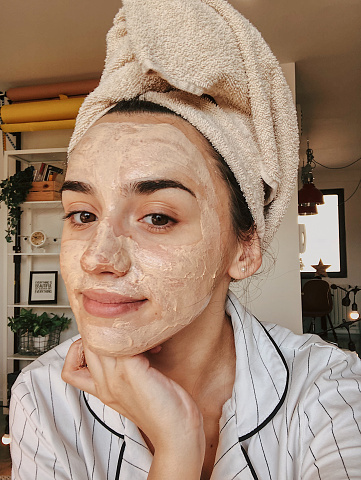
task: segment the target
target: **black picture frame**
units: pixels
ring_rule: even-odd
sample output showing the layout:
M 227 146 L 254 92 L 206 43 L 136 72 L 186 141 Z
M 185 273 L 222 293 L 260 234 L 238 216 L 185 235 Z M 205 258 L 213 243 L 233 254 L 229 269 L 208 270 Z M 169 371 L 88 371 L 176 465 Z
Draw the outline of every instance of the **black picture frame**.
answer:
M 29 288 L 29 294 L 28 301 L 29 305 L 53 304 L 57 304 L 58 275 L 58 271 L 30 271 Z
M 333 278 L 347 278 L 347 265 L 346 242 L 345 213 L 344 188 L 336 188 L 334 189 L 322 189 L 321 191 L 323 195 L 338 195 L 338 208 L 339 230 L 339 247 L 340 269 L 339 271 L 331 272 L 327 272 L 328 277 Z M 315 272 L 301 272 L 301 279 L 310 279 L 315 278 Z

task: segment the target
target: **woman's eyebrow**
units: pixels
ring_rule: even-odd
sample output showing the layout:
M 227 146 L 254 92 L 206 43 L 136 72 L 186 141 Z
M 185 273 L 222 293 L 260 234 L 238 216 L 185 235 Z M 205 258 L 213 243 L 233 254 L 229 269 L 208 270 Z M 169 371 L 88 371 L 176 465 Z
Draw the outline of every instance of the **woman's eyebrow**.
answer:
M 60 192 L 62 193 L 67 190 L 83 193 L 88 194 L 94 194 L 93 188 L 88 184 L 80 181 L 65 181 L 62 186 Z
M 127 193 L 133 193 L 146 195 L 151 194 L 159 190 L 163 189 L 174 188 L 181 189 L 189 193 L 196 198 L 195 193 L 190 189 L 181 183 L 182 182 L 166 179 L 161 179 L 157 180 L 151 180 L 139 181 L 131 184 L 127 189 Z
M 193 191 L 178 181 L 164 179 L 158 180 L 149 180 L 134 182 L 129 186 L 125 188 L 126 194 L 132 194 L 132 193 L 144 195 L 148 195 L 153 193 L 159 190 L 171 188 L 175 188 L 180 189 L 186 191 L 196 198 L 196 196 Z M 94 191 L 92 187 L 87 183 L 79 181 L 65 181 L 61 189 L 61 193 L 67 190 L 93 195 Z

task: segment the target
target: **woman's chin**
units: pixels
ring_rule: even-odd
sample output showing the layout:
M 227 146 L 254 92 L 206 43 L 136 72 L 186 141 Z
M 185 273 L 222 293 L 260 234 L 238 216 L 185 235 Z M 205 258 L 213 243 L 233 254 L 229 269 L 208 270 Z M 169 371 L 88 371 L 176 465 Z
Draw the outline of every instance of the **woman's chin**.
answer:
M 131 313 L 132 318 L 127 317 L 127 321 L 122 318 L 116 320 L 107 318 L 102 318 L 83 315 L 77 316 L 79 331 L 83 339 L 85 347 L 98 355 L 119 357 L 122 356 L 132 356 L 147 352 L 150 354 L 157 354 L 161 349 L 159 346 L 174 336 L 188 325 L 192 319 L 179 318 L 172 315 L 152 315 L 134 316 Z
M 153 354 L 157 353 L 161 350 L 161 346 L 153 339 L 141 337 L 136 335 L 130 336 L 124 332 L 120 332 L 113 328 L 109 328 L 102 326 L 88 325 L 80 332 L 85 346 L 87 348 L 97 355 L 117 357 L 126 356 L 134 356 L 148 351 Z

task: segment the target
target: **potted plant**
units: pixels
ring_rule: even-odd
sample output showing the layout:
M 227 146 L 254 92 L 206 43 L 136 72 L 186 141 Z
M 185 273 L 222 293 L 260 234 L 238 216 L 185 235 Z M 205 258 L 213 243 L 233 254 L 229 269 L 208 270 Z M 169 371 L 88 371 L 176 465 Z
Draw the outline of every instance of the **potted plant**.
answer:
M 39 315 L 35 313 L 30 309 L 21 308 L 19 315 L 14 317 L 8 317 L 8 325 L 12 331 L 18 335 L 18 353 L 29 355 L 39 355 L 49 350 L 60 343 L 60 332 L 68 328 L 72 319 L 65 317 L 63 313 L 61 316 L 51 313 L 44 312 Z
M 24 170 L 18 172 L 9 178 L 0 182 L 0 202 L 4 202 L 8 208 L 7 226 L 5 239 L 10 243 L 12 241 L 12 237 L 16 232 L 22 211 L 21 211 L 20 206 L 25 200 L 32 186 L 34 167 L 30 166 Z

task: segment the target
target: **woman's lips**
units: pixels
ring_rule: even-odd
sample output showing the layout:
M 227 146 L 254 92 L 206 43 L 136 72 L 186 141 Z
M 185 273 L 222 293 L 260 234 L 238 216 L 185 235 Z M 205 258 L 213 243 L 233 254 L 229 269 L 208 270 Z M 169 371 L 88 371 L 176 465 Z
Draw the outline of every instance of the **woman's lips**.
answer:
M 144 305 L 147 299 L 143 298 L 138 299 L 133 297 L 124 296 L 117 294 L 106 292 L 107 291 L 87 290 L 89 291 L 82 291 L 83 305 L 86 312 L 93 316 L 107 318 L 116 317 L 123 314 L 136 311 Z

